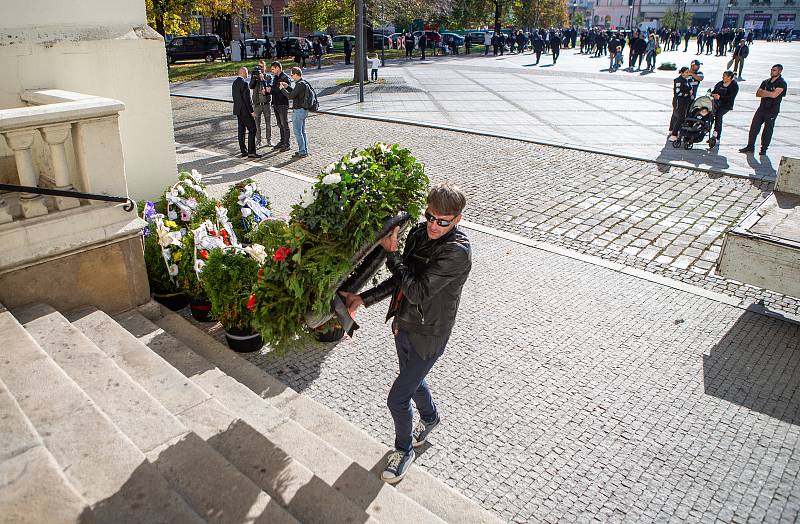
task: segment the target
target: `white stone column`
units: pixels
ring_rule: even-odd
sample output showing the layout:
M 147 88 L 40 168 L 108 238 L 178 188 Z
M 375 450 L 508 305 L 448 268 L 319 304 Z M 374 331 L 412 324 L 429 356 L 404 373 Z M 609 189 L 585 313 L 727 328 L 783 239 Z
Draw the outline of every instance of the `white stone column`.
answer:
M 69 123 L 52 125 L 42 127 L 40 130 L 44 139 L 49 146 L 55 184 L 55 189 L 62 190 L 73 190 L 65 148 L 65 142 L 69 134 L 71 126 Z M 55 207 L 59 210 L 64 210 L 74 208 L 79 206 L 80 202 L 77 198 L 59 197 L 54 197 Z
M 38 180 L 32 158 L 31 149 L 36 129 L 24 129 L 5 132 L 4 135 L 9 146 L 14 152 L 18 176 L 21 186 L 38 187 Z M 25 218 L 31 218 L 48 214 L 43 196 L 24 192 L 20 196 L 20 203 L 22 214 Z

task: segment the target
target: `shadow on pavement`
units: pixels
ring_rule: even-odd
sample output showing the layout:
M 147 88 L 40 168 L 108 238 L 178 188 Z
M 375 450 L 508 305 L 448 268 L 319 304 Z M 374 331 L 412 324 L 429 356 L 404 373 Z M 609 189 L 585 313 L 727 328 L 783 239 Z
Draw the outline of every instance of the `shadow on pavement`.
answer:
M 729 168 L 729 164 L 726 157 L 719 154 L 718 148 L 709 149 L 705 141 L 695 144 L 693 148 L 688 150 L 681 148 L 674 148 L 671 142 L 667 140 L 661 151 L 655 161 L 660 163 L 658 169 L 662 172 L 668 171 L 670 167 L 663 164 L 663 163 L 679 161 L 687 163 L 691 166 L 703 168 L 712 168 L 718 170 L 725 170 Z
M 751 306 L 711 350 L 709 355 L 703 355 L 704 390 L 707 394 L 794 425 L 800 425 L 800 335 L 800 325 L 757 314 L 758 306 Z

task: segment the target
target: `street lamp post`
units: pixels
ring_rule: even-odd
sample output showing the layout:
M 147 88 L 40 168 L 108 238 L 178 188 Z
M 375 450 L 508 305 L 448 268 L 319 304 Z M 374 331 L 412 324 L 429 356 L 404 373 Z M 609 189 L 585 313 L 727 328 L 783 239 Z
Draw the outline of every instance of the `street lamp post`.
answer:
M 572 11 L 570 21 L 571 21 L 571 25 L 574 26 L 575 24 L 574 20 L 575 16 L 576 9 L 578 5 L 578 2 L 576 1 L 575 0 L 572 4 Z
M 356 61 L 356 65 L 358 68 L 359 94 L 359 102 L 364 103 L 364 84 L 365 60 L 364 24 L 364 0 L 358 0 L 357 24 L 357 47 L 358 55 Z
M 682 24 L 684 23 L 685 19 L 686 11 L 688 3 L 688 0 L 682 0 L 683 6 L 683 15 L 682 15 L 680 20 L 678 21 Z
M 723 28 L 727 27 L 728 22 L 729 18 L 729 13 L 731 6 L 732 8 L 732 3 L 730 2 L 728 2 L 726 10 L 725 20 L 723 22 L 722 26 Z
M 629 7 L 629 30 L 632 36 L 633 13 L 634 7 L 632 3 Z
M 385 36 L 383 32 L 385 27 L 384 10 L 384 4 L 381 0 L 381 66 L 385 68 Z

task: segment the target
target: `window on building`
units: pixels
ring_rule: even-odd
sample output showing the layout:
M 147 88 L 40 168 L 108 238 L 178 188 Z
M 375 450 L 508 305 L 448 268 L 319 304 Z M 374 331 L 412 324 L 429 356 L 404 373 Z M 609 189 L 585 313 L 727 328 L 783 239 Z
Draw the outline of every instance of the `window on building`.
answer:
M 282 21 L 283 32 L 284 36 L 294 35 L 294 27 L 293 18 L 291 14 L 287 12 L 283 12 Z
M 264 6 L 262 12 L 262 31 L 264 36 L 273 36 L 274 32 L 273 19 L 273 11 L 271 6 Z

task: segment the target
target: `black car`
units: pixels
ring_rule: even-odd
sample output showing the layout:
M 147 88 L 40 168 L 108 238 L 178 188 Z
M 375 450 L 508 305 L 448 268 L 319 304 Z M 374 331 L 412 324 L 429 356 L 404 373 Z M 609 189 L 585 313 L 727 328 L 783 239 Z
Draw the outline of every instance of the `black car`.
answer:
M 292 57 L 303 56 L 307 58 L 310 56 L 310 50 L 304 45 L 305 39 L 301 37 L 285 37 L 275 42 L 277 58 L 286 57 Z
M 224 45 L 219 37 L 215 35 L 199 35 L 197 36 L 187 36 L 177 37 L 171 40 L 166 46 L 166 53 L 168 65 L 180 60 L 204 59 L 207 63 L 224 57 Z

